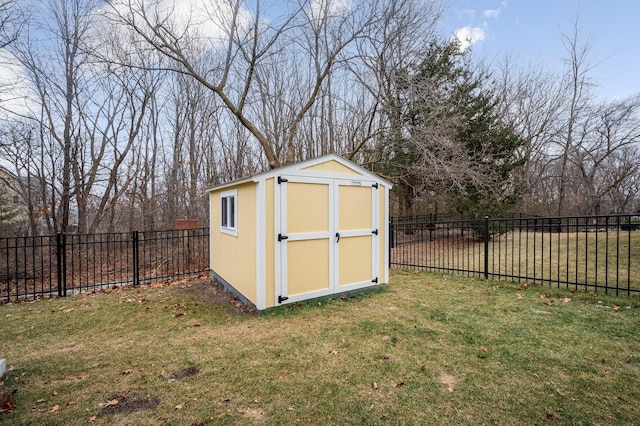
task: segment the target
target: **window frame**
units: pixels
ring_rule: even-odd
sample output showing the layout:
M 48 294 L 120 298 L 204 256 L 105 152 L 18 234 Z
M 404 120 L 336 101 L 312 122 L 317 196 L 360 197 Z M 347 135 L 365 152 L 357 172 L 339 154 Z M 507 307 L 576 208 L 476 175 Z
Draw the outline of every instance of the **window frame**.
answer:
M 237 236 L 238 230 L 238 192 L 236 188 L 232 190 L 224 191 L 220 193 L 220 231 L 230 235 Z

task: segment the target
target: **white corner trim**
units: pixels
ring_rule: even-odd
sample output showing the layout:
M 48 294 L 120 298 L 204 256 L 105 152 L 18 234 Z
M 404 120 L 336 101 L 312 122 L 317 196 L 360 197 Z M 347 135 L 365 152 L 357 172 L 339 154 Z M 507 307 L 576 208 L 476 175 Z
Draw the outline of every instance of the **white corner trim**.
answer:
M 257 301 L 256 306 L 258 310 L 262 310 L 266 309 L 266 222 L 266 180 L 261 180 L 256 183 L 256 236 L 256 299 Z

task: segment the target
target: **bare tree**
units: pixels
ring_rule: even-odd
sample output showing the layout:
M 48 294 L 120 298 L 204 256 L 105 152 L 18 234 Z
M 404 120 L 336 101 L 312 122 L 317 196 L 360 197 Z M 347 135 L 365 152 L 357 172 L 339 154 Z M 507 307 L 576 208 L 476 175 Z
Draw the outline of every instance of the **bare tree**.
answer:
M 174 218 L 185 217 L 205 219 L 206 201 L 203 189 L 206 179 L 202 178 L 205 170 L 207 157 L 205 153 L 206 147 L 214 141 L 216 128 L 219 124 L 218 108 L 212 93 L 188 76 L 182 75 L 174 75 L 172 79 L 173 86 L 169 98 L 171 106 L 169 137 L 173 144 L 167 151 L 167 157 L 165 163 L 167 169 L 166 178 L 167 203 L 165 217 L 172 222 Z
M 523 166 L 520 170 L 520 183 L 523 187 L 524 196 L 521 205 L 525 212 L 552 214 L 550 209 L 538 210 L 556 200 L 557 187 L 552 189 L 549 186 L 554 178 L 553 162 L 549 154 L 549 147 L 552 141 L 558 139 L 563 127 L 558 122 L 564 103 L 566 90 L 563 86 L 561 77 L 546 70 L 540 64 L 532 63 L 522 67 L 513 56 L 507 56 L 498 63 L 493 82 L 497 95 L 499 114 L 504 122 L 511 126 L 522 138 L 524 143 L 518 151 Z
M 620 101 L 615 101 L 601 105 L 589 116 L 586 140 L 581 145 L 577 146 L 570 160 L 574 162 L 576 167 L 580 172 L 580 186 L 584 191 L 583 195 L 587 211 L 584 213 L 595 214 L 602 214 L 603 204 L 608 201 L 617 204 L 615 209 L 617 213 L 624 213 L 624 207 L 621 202 L 624 198 L 622 188 L 628 179 L 633 179 L 638 172 L 639 168 L 637 160 L 640 153 L 640 95 Z
M 48 215 L 51 231 L 67 232 L 73 230 L 77 219 L 77 230 L 81 232 L 94 232 L 107 222 L 106 229 L 113 230 L 116 225 L 116 207 L 127 190 L 133 177 L 131 154 L 141 128 L 148 103 L 155 89 L 146 82 L 147 76 L 139 68 L 129 67 L 117 69 L 111 63 L 96 63 L 94 53 L 98 45 L 97 19 L 93 3 L 78 0 L 68 1 L 49 1 L 44 8 L 32 12 L 39 19 L 32 22 L 26 34 L 11 47 L 27 73 L 30 86 L 38 98 L 30 103 L 31 111 L 25 118 L 33 121 L 38 131 L 40 150 L 39 157 L 48 170 L 47 181 Z M 111 43 L 111 55 L 118 49 L 117 45 Z
M 265 18 L 259 2 L 250 11 L 247 3 L 237 0 L 207 2 L 202 10 L 190 12 L 184 23 L 178 22 L 171 10 L 162 10 L 160 2 L 126 1 L 111 1 L 110 17 L 135 32 L 145 44 L 171 60 L 168 70 L 190 76 L 215 94 L 227 110 L 257 140 L 270 167 L 297 160 L 296 144 L 299 128 L 320 95 L 335 67 L 351 55 L 351 46 L 378 24 L 387 4 L 380 2 L 356 2 L 351 4 L 335 1 L 305 1 L 287 4 L 285 14 Z M 278 143 L 270 139 L 267 133 L 269 129 L 261 123 L 252 107 L 257 102 L 278 97 L 282 86 L 268 83 L 266 79 L 274 76 L 272 65 L 278 59 L 282 70 L 296 74 L 297 88 L 290 94 L 286 129 L 279 125 L 271 126 L 272 130 L 281 128 L 284 148 L 278 155 Z M 204 24 L 215 30 L 213 35 L 201 31 Z
M 585 117 L 590 105 L 590 91 L 593 86 L 588 73 L 595 67 L 590 63 L 589 55 L 593 44 L 592 38 L 581 44 L 578 19 L 573 22 L 571 33 L 562 35 L 565 48 L 568 56 L 565 60 L 568 69 L 561 86 L 567 88 L 567 101 L 559 123 L 563 130 L 561 137 L 557 142 L 559 150 L 559 158 L 560 166 L 558 170 L 558 176 L 557 205 L 556 214 L 560 215 L 567 212 L 567 203 L 565 197 L 570 183 L 568 171 L 569 160 L 573 149 L 580 145 L 585 133 L 580 133 L 581 124 L 588 125 L 588 121 Z
M 90 10 L 84 1 L 73 1 L 49 2 L 46 8 L 38 11 L 45 26 L 40 28 L 28 28 L 28 33 L 24 41 L 16 42 L 12 48 L 14 53 L 26 71 L 32 87 L 38 97 L 40 112 L 34 110 L 32 117 L 36 120 L 42 118 L 41 129 L 56 142 L 55 150 L 61 155 L 61 171 L 53 175 L 60 178 L 59 199 L 51 206 L 55 229 L 64 232 L 69 229 L 73 186 L 73 159 L 78 153 L 76 149 L 81 124 L 78 111 L 82 111 L 81 99 L 83 75 L 82 69 L 89 59 L 83 45 L 91 27 Z M 50 152 L 50 156 L 57 157 L 58 153 Z
M 6 165 L 10 165 L 15 174 L 15 179 L 2 179 L 4 185 L 12 189 L 13 193 L 18 194 L 20 201 L 28 217 L 28 227 L 26 232 L 31 235 L 36 235 L 41 232 L 42 218 L 47 217 L 47 194 L 49 190 L 46 178 L 48 170 L 39 153 L 36 137 L 38 129 L 33 127 L 33 123 L 15 120 L 6 124 L 0 143 L 0 154 Z
M 0 49 L 3 49 L 12 43 L 16 41 L 25 23 L 25 20 L 22 12 L 18 7 L 18 3 L 12 0 L 4 0 L 0 2 Z

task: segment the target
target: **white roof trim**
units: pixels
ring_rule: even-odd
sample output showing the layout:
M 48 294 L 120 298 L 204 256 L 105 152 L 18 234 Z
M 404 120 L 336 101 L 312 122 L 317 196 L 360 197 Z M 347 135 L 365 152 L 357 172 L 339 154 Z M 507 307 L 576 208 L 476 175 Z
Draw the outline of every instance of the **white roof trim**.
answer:
M 300 171 L 306 173 L 314 173 L 301 170 L 310 167 L 314 165 L 334 160 L 344 166 L 355 170 L 377 182 L 386 186 L 390 189 L 392 184 L 374 173 L 358 165 L 335 154 L 328 154 L 323 156 L 293 164 L 287 165 L 274 169 L 269 170 L 255 175 L 242 178 L 215 186 L 206 191 L 211 192 L 216 191 L 230 187 L 252 182 L 257 182 L 276 177 L 283 174 L 294 174 L 291 172 Z

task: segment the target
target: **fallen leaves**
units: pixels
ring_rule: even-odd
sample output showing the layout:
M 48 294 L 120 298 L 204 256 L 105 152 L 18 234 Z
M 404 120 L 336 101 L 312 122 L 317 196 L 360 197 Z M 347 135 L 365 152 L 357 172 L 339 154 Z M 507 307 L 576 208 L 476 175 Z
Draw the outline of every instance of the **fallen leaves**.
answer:
M 100 406 L 104 408 L 104 407 L 108 407 L 115 406 L 119 404 L 119 400 L 114 398 L 114 399 L 109 400 L 105 403 L 101 403 Z
M 16 406 L 15 397 L 15 393 L 18 391 L 14 389 L 12 392 L 0 391 L 0 413 L 4 413 L 11 412 Z

